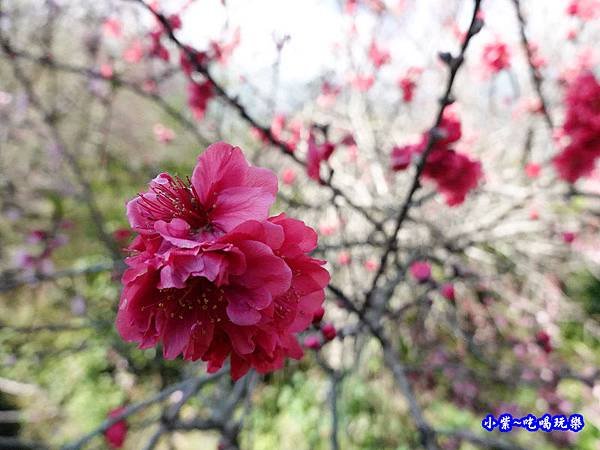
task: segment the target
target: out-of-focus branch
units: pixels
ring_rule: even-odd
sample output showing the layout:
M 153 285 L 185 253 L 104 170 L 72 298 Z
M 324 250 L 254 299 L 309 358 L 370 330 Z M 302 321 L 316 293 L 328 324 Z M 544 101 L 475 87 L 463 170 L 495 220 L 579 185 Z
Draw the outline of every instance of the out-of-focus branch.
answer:
M 45 125 L 55 146 L 60 149 L 64 156 L 81 187 L 83 199 L 88 209 L 92 221 L 98 234 L 99 239 L 110 253 L 114 260 L 119 260 L 121 256 L 118 246 L 114 240 L 105 228 L 105 221 L 103 215 L 98 206 L 92 189 L 83 169 L 75 155 L 68 148 L 64 140 L 60 134 L 56 126 L 56 116 L 46 109 L 36 94 L 30 79 L 25 74 L 15 58 L 11 57 L 11 49 L 8 39 L 0 33 L 0 47 L 6 55 L 10 63 L 15 77 L 25 91 L 30 102 L 42 117 L 43 122 Z
M 16 49 L 7 41 L 5 46 L 13 57 L 33 62 L 46 67 L 66 73 L 70 73 L 97 80 L 103 80 L 111 83 L 116 87 L 122 87 L 139 96 L 153 102 L 186 129 L 193 134 L 199 145 L 206 147 L 210 143 L 199 132 L 195 124 L 188 119 L 175 108 L 168 103 L 157 93 L 145 90 L 138 83 L 127 80 L 115 74 L 108 78 L 96 70 L 89 68 L 59 62 L 52 58 L 47 56 L 37 56 L 20 49 Z
M 234 412 L 237 407 L 241 405 L 245 398 L 250 395 L 253 388 L 256 375 L 256 372 L 251 372 L 235 384 L 229 396 L 223 400 L 217 408 L 213 410 L 208 418 L 200 418 L 190 419 L 183 421 L 174 421 L 168 425 L 171 430 L 183 430 L 187 431 L 200 430 L 216 430 L 221 433 L 222 441 L 221 443 L 222 447 L 228 450 L 238 450 L 239 446 L 238 439 L 241 428 L 241 422 L 237 422 L 234 418 Z
M 389 256 L 396 247 L 397 236 L 404 222 L 413 203 L 413 196 L 420 187 L 420 179 L 425 167 L 427 159 L 435 144 L 440 139 L 439 127 L 442 121 L 445 108 L 453 103 L 452 90 L 456 76 L 464 61 L 466 51 L 472 38 L 480 31 L 484 22 L 478 18 L 481 0 L 475 0 L 470 24 L 463 41 L 458 56 L 453 56 L 447 53 L 441 55 L 449 68 L 449 72 L 444 93 L 439 101 L 440 105 L 433 126 L 428 134 L 427 144 L 416 166 L 416 170 L 406 197 L 397 215 L 393 232 L 390 236 L 381 258 L 379 266 L 364 303 L 363 310 L 368 310 L 377 287 L 378 282 L 386 269 Z
M 62 450 L 75 450 L 83 448 L 91 440 L 98 435 L 102 434 L 109 428 L 118 422 L 156 403 L 163 401 L 173 393 L 179 390 L 185 390 L 194 385 L 196 391 L 205 385 L 216 380 L 225 374 L 230 368 L 225 367 L 218 372 L 201 377 L 196 377 L 188 379 L 170 386 L 161 391 L 155 395 L 145 400 L 127 407 L 119 414 L 107 419 L 98 427 L 72 443 L 64 446 Z
M 381 324 L 377 323 L 362 310 L 356 307 L 350 299 L 338 288 L 330 284 L 328 287 L 337 297 L 346 309 L 352 312 L 358 316 L 362 323 L 366 325 L 371 333 L 379 342 L 382 348 L 385 364 L 390 370 L 397 385 L 404 396 L 408 403 L 410 413 L 417 427 L 419 433 L 422 446 L 429 450 L 436 450 L 438 447 L 433 429 L 424 417 L 422 410 L 418 403 L 415 395 L 406 375 L 405 369 L 402 363 L 397 357 L 396 352 L 393 348 L 389 340 L 385 337 Z
M 218 96 L 222 99 L 237 112 L 244 121 L 261 132 L 273 146 L 277 147 L 281 152 L 289 157 L 302 166 L 306 166 L 306 163 L 299 158 L 295 153 L 291 152 L 286 144 L 275 137 L 270 128 L 262 125 L 235 96 L 231 96 L 216 80 L 205 65 L 198 61 L 195 50 L 185 45 L 175 36 L 173 28 L 168 18 L 154 8 L 143 0 L 123 0 L 137 3 L 141 5 L 151 12 L 160 23 L 169 39 L 178 47 L 180 51 L 185 52 L 195 71 L 202 75 L 210 82 Z M 381 230 L 381 224 L 372 217 L 370 213 L 358 205 L 349 197 L 337 187 L 333 185 L 327 180 L 320 178 L 319 180 L 320 184 L 329 188 L 334 197 L 341 197 L 351 208 L 359 213 L 375 227 Z
M 114 262 L 103 263 L 85 267 L 60 270 L 52 273 L 35 273 L 31 275 L 27 275 L 19 274 L 14 271 L 7 271 L 0 274 L 0 293 L 6 292 L 24 286 L 33 286 L 48 281 L 53 281 L 64 278 L 71 278 L 89 274 L 99 273 L 113 270 L 121 265 Z
M 436 430 L 437 434 L 449 437 L 454 437 L 464 441 L 467 441 L 482 448 L 492 450 L 525 450 L 525 448 L 516 444 L 504 441 L 504 440 L 489 436 L 481 436 L 465 430 Z
M 0 449 L 15 450 L 13 449 L 30 450 L 45 450 L 49 448 L 44 444 L 39 442 L 25 441 L 18 438 L 2 436 L 0 436 Z
M 328 363 L 318 352 L 315 355 L 317 363 L 327 374 L 329 378 L 329 385 L 328 400 L 331 413 L 331 420 L 330 445 L 331 450 L 339 450 L 339 426 L 338 399 L 340 386 L 345 374 L 343 371 L 334 369 Z
M 534 57 L 532 48 L 526 34 L 526 21 L 522 11 L 520 0 L 512 0 L 518 20 L 520 37 L 521 43 L 526 56 L 527 61 L 533 84 L 539 101 L 541 106 L 541 110 L 548 128 L 552 131 L 554 127 L 552 118 L 548 108 L 548 103 L 543 92 L 543 78 L 538 68 L 534 63 Z

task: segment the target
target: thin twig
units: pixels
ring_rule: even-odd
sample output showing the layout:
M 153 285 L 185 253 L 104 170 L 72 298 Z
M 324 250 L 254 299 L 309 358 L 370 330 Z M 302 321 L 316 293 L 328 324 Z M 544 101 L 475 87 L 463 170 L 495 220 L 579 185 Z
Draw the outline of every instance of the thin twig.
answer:
M 543 92 L 542 83 L 543 85 L 543 78 L 538 68 L 533 61 L 534 57 L 532 48 L 526 34 L 526 21 L 522 12 L 520 0 L 512 0 L 518 20 L 521 44 L 525 52 L 528 65 L 534 87 L 541 106 L 541 111 L 544 117 L 546 123 L 551 132 L 554 128 L 553 121 L 548 108 L 548 103 Z

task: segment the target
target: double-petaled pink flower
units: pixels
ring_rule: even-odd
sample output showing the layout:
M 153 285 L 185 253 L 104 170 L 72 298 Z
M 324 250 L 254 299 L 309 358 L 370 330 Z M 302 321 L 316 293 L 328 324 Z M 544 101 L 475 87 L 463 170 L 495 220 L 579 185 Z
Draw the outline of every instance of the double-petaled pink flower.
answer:
M 269 218 L 268 213 L 277 193 L 277 178 L 270 170 L 249 166 L 240 149 L 225 143 L 212 144 L 201 156 L 190 179 L 184 180 L 163 173 L 151 181 L 149 191 L 128 202 L 127 211 L 131 226 L 139 234 L 129 248 L 133 253 L 126 261 L 129 267 L 122 277 L 124 286 L 116 326 L 124 340 L 138 342 L 141 349 L 162 343 L 164 358 L 171 359 L 183 354 L 184 359 L 207 361 L 209 373 L 218 370 L 228 356 L 231 360 L 231 374 L 234 379 L 241 378 L 252 366 L 262 374 L 280 368 L 287 357 L 300 358 L 303 354 L 295 334 L 307 328 L 324 299 L 324 288 L 329 280 L 329 274 L 322 266 L 323 262 L 306 255 L 317 246 L 316 232 L 300 221 L 281 215 Z
M 446 112 L 437 131 L 438 135 L 427 158 L 422 174 L 424 178 L 434 181 L 439 192 L 444 195 L 447 205 L 454 206 L 463 203 L 468 193 L 478 185 L 483 175 L 481 163 L 460 152 L 456 151 L 452 146 L 462 137 L 461 123 L 454 114 Z M 394 147 L 391 156 L 391 165 L 393 170 L 398 171 L 404 170 L 419 156 L 425 151 L 430 137 L 424 132 L 419 143 Z
M 553 162 L 560 178 L 568 182 L 573 183 L 582 177 L 588 176 L 593 172 L 596 161 L 600 156 L 600 85 L 593 73 L 586 71 L 579 75 L 571 84 L 568 89 L 565 102 L 567 108 L 565 121 L 563 125 L 563 130 L 569 141 L 568 145 L 554 158 Z

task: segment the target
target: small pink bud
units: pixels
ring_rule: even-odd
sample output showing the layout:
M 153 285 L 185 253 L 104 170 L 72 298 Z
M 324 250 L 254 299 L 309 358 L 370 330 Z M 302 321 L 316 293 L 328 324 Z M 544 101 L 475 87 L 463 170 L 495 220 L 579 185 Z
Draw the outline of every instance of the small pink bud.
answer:
M 286 169 L 282 172 L 282 180 L 284 184 L 288 185 L 292 185 L 295 181 L 297 176 L 295 171 L 293 169 L 290 168 Z
M 182 22 L 180 16 L 176 14 L 174 14 L 169 17 L 169 23 L 172 29 L 177 29 L 181 28 L 182 24 Z
M 128 425 L 125 419 L 124 419 L 117 422 L 111 426 L 104 432 L 104 436 L 107 443 L 110 448 L 115 449 L 122 448 L 124 444 L 128 431 Z M 124 407 L 119 407 L 109 412 L 108 417 L 111 418 L 121 415 L 125 409 Z
M 325 312 L 324 308 L 322 307 L 321 307 L 314 313 L 312 322 L 313 324 L 317 324 L 320 323 L 324 316 Z
M 549 334 L 545 331 L 541 330 L 537 332 L 536 337 L 536 341 L 539 346 L 547 353 L 551 353 L 553 349 L 553 348 L 550 342 L 550 338 Z
M 100 73 L 103 78 L 108 79 L 112 78 L 114 74 L 113 69 L 111 65 L 107 63 L 103 63 L 100 67 Z
M 171 142 L 175 137 L 175 133 L 172 129 L 168 128 L 158 122 L 153 128 L 153 132 L 156 140 L 161 143 L 167 144 Z
M 366 261 L 365 260 L 364 267 L 365 267 L 367 271 L 372 272 L 376 271 L 378 269 L 379 265 L 379 264 L 376 260 L 371 258 Z
M 341 265 L 348 265 L 351 261 L 351 256 L 349 252 L 345 251 L 341 251 L 338 255 L 338 263 Z
M 318 337 L 314 335 L 310 335 L 305 338 L 303 344 L 305 348 L 316 350 L 320 349 L 321 345 L 321 343 Z
M 114 239 L 121 242 L 123 241 L 127 241 L 132 235 L 132 233 L 130 229 L 123 228 L 119 228 L 112 233 Z
M 453 301 L 455 300 L 455 291 L 454 287 L 452 283 L 445 283 L 441 286 L 440 291 L 441 295 L 448 300 Z
M 334 340 L 337 334 L 336 330 L 333 324 L 331 323 L 327 323 L 322 326 L 321 331 L 323 335 L 324 338 L 328 341 Z
M 575 240 L 576 236 L 577 235 L 573 232 L 563 232 L 562 234 L 562 238 L 565 243 L 571 243 Z
M 534 221 L 539 219 L 539 213 L 537 209 L 533 208 L 529 210 L 529 218 Z
M 541 167 L 539 164 L 533 163 L 528 163 L 525 167 L 525 172 L 527 176 L 528 177 L 532 179 L 539 177 L 541 171 Z
M 415 280 L 421 283 L 427 282 L 431 276 L 431 266 L 428 262 L 424 261 L 417 261 L 411 264 L 409 271 Z

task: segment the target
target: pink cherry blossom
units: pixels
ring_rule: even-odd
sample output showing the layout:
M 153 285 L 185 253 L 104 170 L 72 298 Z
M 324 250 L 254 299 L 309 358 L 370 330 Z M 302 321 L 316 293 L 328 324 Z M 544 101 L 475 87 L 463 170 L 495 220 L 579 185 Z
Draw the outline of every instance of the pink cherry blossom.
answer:
M 541 167 L 539 164 L 535 163 L 527 163 L 525 167 L 525 172 L 527 176 L 528 177 L 532 179 L 538 178 L 541 172 Z
M 195 118 L 199 121 L 203 119 L 209 102 L 214 97 L 214 89 L 212 83 L 208 80 L 200 82 L 195 82 L 193 81 L 188 84 L 188 104 Z
M 292 185 L 296 181 L 297 175 L 295 170 L 290 168 L 288 168 L 283 171 L 281 176 L 282 178 L 283 183 L 287 185 Z
M 175 137 L 175 133 L 172 129 L 168 128 L 161 124 L 158 123 L 153 126 L 153 131 L 155 138 L 158 142 L 166 144 L 172 142 Z

